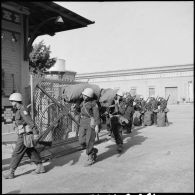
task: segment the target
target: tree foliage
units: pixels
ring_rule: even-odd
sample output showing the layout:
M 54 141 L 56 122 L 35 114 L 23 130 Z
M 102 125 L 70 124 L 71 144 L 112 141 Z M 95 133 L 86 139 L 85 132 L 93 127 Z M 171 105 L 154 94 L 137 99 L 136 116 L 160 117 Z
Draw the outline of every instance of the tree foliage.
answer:
M 33 45 L 33 47 L 32 51 L 29 56 L 30 61 L 29 62 L 30 67 L 34 73 L 42 73 L 53 66 L 55 63 L 56 62 L 56 58 L 50 58 L 50 52 L 51 54 L 50 47 L 51 46 L 46 46 L 43 41 L 41 41 L 37 44 Z

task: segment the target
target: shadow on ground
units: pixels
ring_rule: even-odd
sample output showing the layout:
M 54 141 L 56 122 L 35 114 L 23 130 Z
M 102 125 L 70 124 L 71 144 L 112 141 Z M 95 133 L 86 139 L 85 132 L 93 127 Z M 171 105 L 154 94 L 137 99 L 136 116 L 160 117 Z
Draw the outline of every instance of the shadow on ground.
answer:
M 71 161 L 73 162 L 69 165 L 73 165 L 79 161 L 82 151 L 81 149 L 80 151 L 78 151 L 70 155 L 65 156 L 61 158 L 54 158 L 50 160 L 50 164 L 46 165 L 45 168 L 47 172 L 54 168 L 54 167 L 59 166 L 63 166 Z
M 110 157 L 114 155 L 118 154 L 117 157 L 119 157 L 125 153 L 128 149 L 133 147 L 134 146 L 142 144 L 147 138 L 147 137 L 139 135 L 141 133 L 138 131 L 146 127 L 138 127 L 135 129 L 133 129 L 131 134 L 127 134 L 123 135 L 123 140 L 128 142 L 123 144 L 123 152 L 119 154 L 116 149 L 117 147 L 114 140 L 113 139 L 113 144 L 110 145 L 105 148 L 108 148 L 109 149 L 105 152 L 99 155 L 98 156 L 98 162 Z

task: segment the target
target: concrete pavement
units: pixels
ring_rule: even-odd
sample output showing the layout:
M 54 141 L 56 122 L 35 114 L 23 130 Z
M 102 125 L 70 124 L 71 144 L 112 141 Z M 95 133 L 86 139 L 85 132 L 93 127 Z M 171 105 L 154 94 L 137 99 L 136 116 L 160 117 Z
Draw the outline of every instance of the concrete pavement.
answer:
M 87 167 L 83 167 L 87 158 L 83 150 L 61 157 L 52 159 L 50 162 L 45 162 L 44 164 L 48 172 L 41 175 L 33 175 L 29 174 L 35 167 L 34 165 L 26 164 L 19 167 L 16 172 L 16 178 L 12 180 L 2 180 L 2 192 L 5 193 L 90 193 L 132 193 L 149 192 L 153 193 L 164 192 L 194 192 L 194 136 L 193 127 L 194 119 L 193 105 L 179 105 L 169 106 L 170 111 L 168 117 L 171 124 L 169 127 L 159 127 L 151 126 L 142 128 L 142 127 L 135 128 L 130 135 L 124 135 L 124 152 L 119 155 L 116 151 L 116 144 L 111 140 L 101 143 L 96 146 L 99 150 L 98 157 L 98 161 L 93 166 Z

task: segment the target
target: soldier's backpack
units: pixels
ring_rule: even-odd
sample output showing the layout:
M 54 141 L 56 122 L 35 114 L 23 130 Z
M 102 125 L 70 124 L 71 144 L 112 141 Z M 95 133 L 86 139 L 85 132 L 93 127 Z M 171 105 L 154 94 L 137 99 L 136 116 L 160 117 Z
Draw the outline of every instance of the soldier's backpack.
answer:
M 165 117 L 165 112 L 161 112 L 161 111 L 157 113 L 157 125 L 158 127 L 162 127 L 166 126 Z
M 108 107 L 111 106 L 114 100 L 115 95 L 116 97 L 117 90 L 112 89 L 110 88 L 106 89 L 103 89 L 101 92 L 101 94 L 99 100 L 100 105 L 104 107 Z
M 66 86 L 64 87 L 62 96 L 66 102 L 70 103 L 74 103 L 78 101 L 79 100 L 84 89 L 88 88 L 92 88 L 94 91 L 94 98 L 98 100 L 99 99 L 101 90 L 99 86 L 94 84 L 84 83 L 79 83 L 81 84 L 77 84 Z
M 148 110 L 144 113 L 144 125 L 148 126 L 152 125 L 153 117 L 153 112 Z
M 136 126 L 140 126 L 141 124 L 141 120 L 140 116 L 141 118 L 141 113 L 139 111 L 135 111 L 133 115 L 133 124 Z

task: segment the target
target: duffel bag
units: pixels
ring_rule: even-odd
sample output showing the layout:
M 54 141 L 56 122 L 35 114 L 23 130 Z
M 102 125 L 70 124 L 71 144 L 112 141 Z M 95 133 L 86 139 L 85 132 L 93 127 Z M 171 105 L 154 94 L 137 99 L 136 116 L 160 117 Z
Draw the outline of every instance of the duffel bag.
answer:
M 84 89 L 88 88 L 92 88 L 94 91 L 94 97 L 95 99 L 99 99 L 101 90 L 99 86 L 94 84 L 84 83 L 79 83 L 81 84 L 77 84 L 66 86 L 64 88 L 62 96 L 66 102 L 73 103 L 77 102 L 81 97 L 82 93 L 84 90 Z
M 157 115 L 157 125 L 158 127 L 162 127 L 166 126 L 165 119 L 165 112 L 158 112 Z
M 146 111 L 144 114 L 144 125 L 148 126 L 152 125 L 153 113 L 152 111 Z
M 102 90 L 101 95 L 99 99 L 100 105 L 104 107 L 108 107 L 111 106 L 114 100 L 114 96 L 115 97 L 118 90 L 116 88 L 115 90 L 110 88 L 106 89 L 104 89 Z

